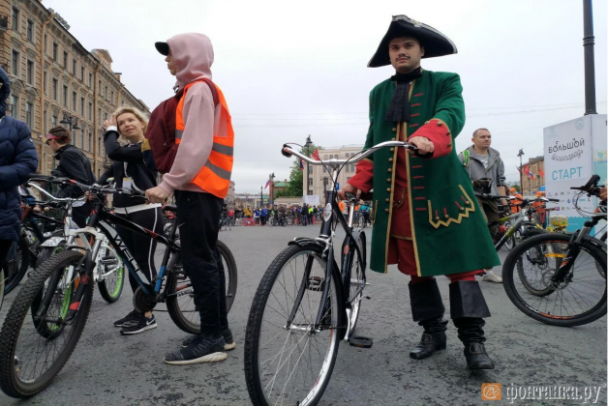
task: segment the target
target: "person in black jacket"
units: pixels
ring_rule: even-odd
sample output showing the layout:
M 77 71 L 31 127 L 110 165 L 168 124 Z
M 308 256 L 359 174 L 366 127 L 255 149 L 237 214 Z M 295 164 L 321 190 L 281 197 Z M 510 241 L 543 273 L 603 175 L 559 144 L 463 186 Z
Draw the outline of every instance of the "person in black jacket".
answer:
M 11 249 L 13 241 L 19 240 L 21 215 L 19 185 L 26 182 L 30 173 L 35 173 L 38 163 L 38 157 L 31 136 L 31 131 L 25 123 L 9 116 L 5 116 L 7 107 L 6 100 L 10 93 L 10 81 L 5 71 L 0 67 L 0 290 L 0 306 L 1 308 L 4 287 L 2 283 L 3 279 L 3 265 Z
M 109 178 L 114 178 L 116 187 L 129 188 L 133 185 L 142 190 L 146 190 L 157 185 L 156 179 L 157 173 L 151 154 L 144 135 L 147 124 L 147 118 L 142 112 L 135 108 L 129 107 L 121 107 L 112 115 L 111 119 L 104 121 L 103 126 L 105 130 L 104 143 L 108 157 L 114 161 L 109 169 L 100 177 L 99 184 L 105 184 Z M 143 227 L 160 234 L 163 229 L 163 218 L 161 210 L 161 204 L 146 204 L 145 197 L 133 197 L 115 194 L 113 198 L 113 204 L 115 213 Z M 141 235 L 117 225 L 116 230 L 149 280 L 153 281 L 157 274 L 154 259 L 156 241 L 146 236 Z M 121 334 L 126 335 L 138 334 L 157 327 L 156 319 L 152 312 L 141 314 L 134 310 L 125 317 L 113 323 L 117 327 L 122 327 Z M 130 283 L 133 291 L 139 286 L 134 278 L 129 274 Z M 129 141 L 122 147 L 118 140 L 120 134 Z
M 70 131 L 60 126 L 50 129 L 46 137 L 46 143 L 55 153 L 55 159 L 59 160 L 58 167 L 51 172 L 52 176 L 65 177 L 87 185 L 91 185 L 95 183 L 95 177 L 91 168 L 91 163 L 84 153 L 79 149 L 70 143 L 71 139 Z M 87 200 L 73 203 L 72 218 L 79 228 L 84 228 L 86 225 L 86 220 L 94 206 Z M 67 185 L 56 195 L 61 198 L 78 198 L 84 195 L 85 191 L 77 185 Z

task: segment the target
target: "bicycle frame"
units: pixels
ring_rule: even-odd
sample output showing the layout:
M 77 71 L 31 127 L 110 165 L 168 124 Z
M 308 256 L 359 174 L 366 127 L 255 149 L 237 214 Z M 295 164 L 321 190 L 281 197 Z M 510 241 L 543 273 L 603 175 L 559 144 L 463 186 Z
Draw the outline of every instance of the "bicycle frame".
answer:
M 520 212 L 512 214 L 506 217 L 501 218 L 498 222 L 503 223 L 506 221 L 516 219 L 516 220 L 497 243 L 496 243 L 495 247 L 498 252 L 506 242 L 515 232 L 522 223 L 526 221 L 526 215 L 525 210 L 523 207 Z

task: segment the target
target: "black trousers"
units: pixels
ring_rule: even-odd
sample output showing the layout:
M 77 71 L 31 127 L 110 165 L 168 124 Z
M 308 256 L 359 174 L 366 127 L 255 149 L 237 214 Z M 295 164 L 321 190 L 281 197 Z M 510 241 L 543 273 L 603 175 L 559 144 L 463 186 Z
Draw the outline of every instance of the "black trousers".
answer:
M 86 201 L 85 204 L 79 207 L 74 207 L 72 210 L 72 218 L 79 228 L 83 228 L 86 227 L 86 220 L 90 215 L 94 207 L 89 201 Z
M 123 227 L 117 226 L 116 230 L 119 235 L 133 256 L 142 271 L 151 283 L 156 278 L 157 272 L 154 260 L 154 256 L 157 244 L 157 241 L 147 236 L 141 235 Z M 117 214 L 117 215 L 135 223 L 158 234 L 162 234 L 164 223 L 164 217 L 159 207 L 155 209 L 149 209 L 126 214 Z M 129 281 L 133 292 L 139 286 L 133 276 L 129 272 Z
M 9 240 L 0 240 L 0 272 L 2 272 L 2 269 L 12 246 L 13 241 Z M 7 276 L 9 275 L 4 275 Z
M 224 200 L 210 194 L 185 191 L 175 191 L 177 210 L 177 222 L 179 226 L 180 234 L 182 263 L 186 274 L 191 280 L 194 293 L 194 302 L 200 314 L 201 324 L 201 334 L 219 335 L 222 330 L 228 328 L 225 292 L 225 277 L 221 259 L 217 247 L 217 243 L 220 226 L 220 218 Z

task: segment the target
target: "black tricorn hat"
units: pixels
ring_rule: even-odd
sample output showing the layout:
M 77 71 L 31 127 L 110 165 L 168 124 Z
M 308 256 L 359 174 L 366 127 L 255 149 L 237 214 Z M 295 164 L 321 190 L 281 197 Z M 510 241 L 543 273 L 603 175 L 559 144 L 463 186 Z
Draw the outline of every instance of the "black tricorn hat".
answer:
M 378 67 L 385 66 L 390 64 L 389 52 L 388 45 L 392 39 L 405 36 L 416 38 L 424 47 L 425 53 L 423 58 L 435 57 L 453 54 L 457 53 L 457 49 L 454 43 L 446 36 L 434 28 L 403 15 L 394 16 L 387 32 L 383 38 L 376 52 L 368 64 L 368 67 Z

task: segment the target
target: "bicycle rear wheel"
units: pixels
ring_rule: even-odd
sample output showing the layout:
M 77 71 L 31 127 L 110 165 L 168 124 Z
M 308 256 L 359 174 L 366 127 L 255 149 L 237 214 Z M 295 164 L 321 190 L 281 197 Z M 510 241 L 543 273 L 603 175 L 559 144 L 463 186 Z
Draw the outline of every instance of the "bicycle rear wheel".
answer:
M 296 404 L 303 406 L 318 403 L 329 381 L 337 356 L 340 339 L 343 334 L 343 299 L 339 281 L 340 275 L 335 265 L 332 274 L 332 281 L 325 280 L 326 261 L 322 258 L 322 247 L 312 247 L 288 246 L 269 266 L 256 292 L 249 316 L 245 342 L 245 371 L 248 390 L 254 405 Z M 330 283 L 328 299 L 322 303 L 322 292 L 326 283 Z M 325 311 L 319 327 L 314 325 L 320 307 Z M 297 308 L 292 322 L 287 323 L 293 308 Z
M 517 246 L 507 257 L 503 267 L 503 284 L 509 299 L 524 313 L 534 319 L 550 325 L 570 327 L 587 324 L 598 319 L 606 314 L 606 254 L 599 248 L 584 241 L 579 254 L 574 260 L 571 270 L 565 281 L 557 285 L 550 280 L 557 271 L 567 255 L 571 236 L 557 233 L 545 233 L 527 239 Z
M 9 397 L 26 398 L 34 395 L 47 387 L 64 366 L 76 346 L 84 328 L 90 309 L 93 293 L 93 285 L 92 280 L 88 285 L 75 318 L 67 324 L 64 319 L 68 311 L 75 282 L 66 280 L 67 271 L 70 266 L 76 266 L 84 255 L 77 251 L 64 251 L 54 256 L 39 266 L 15 299 L 8 313 L 0 333 L 0 387 Z M 45 309 L 43 303 L 50 298 L 50 305 Z
M 124 265 L 123 261 L 112 246 L 107 246 L 100 254 L 98 257 L 97 266 L 102 277 L 98 284 L 99 292 L 105 301 L 109 303 L 115 303 L 120 297 L 123 291 L 125 274 Z M 112 262 L 113 263 L 104 264 L 99 260 Z
M 178 257 L 174 257 L 168 267 L 172 271 L 168 272 L 166 289 L 168 294 L 167 299 L 167 309 L 170 316 L 178 328 L 188 333 L 197 334 L 200 332 L 200 319 L 199 312 L 196 310 L 194 300 L 194 291 L 191 281 L 185 273 L 182 265 Z M 226 299 L 226 308 L 228 313 L 231 310 L 236 294 L 238 282 L 238 273 L 236 263 L 233 255 L 226 245 L 218 239 L 217 244 L 222 263 L 223 272 L 225 277 Z

